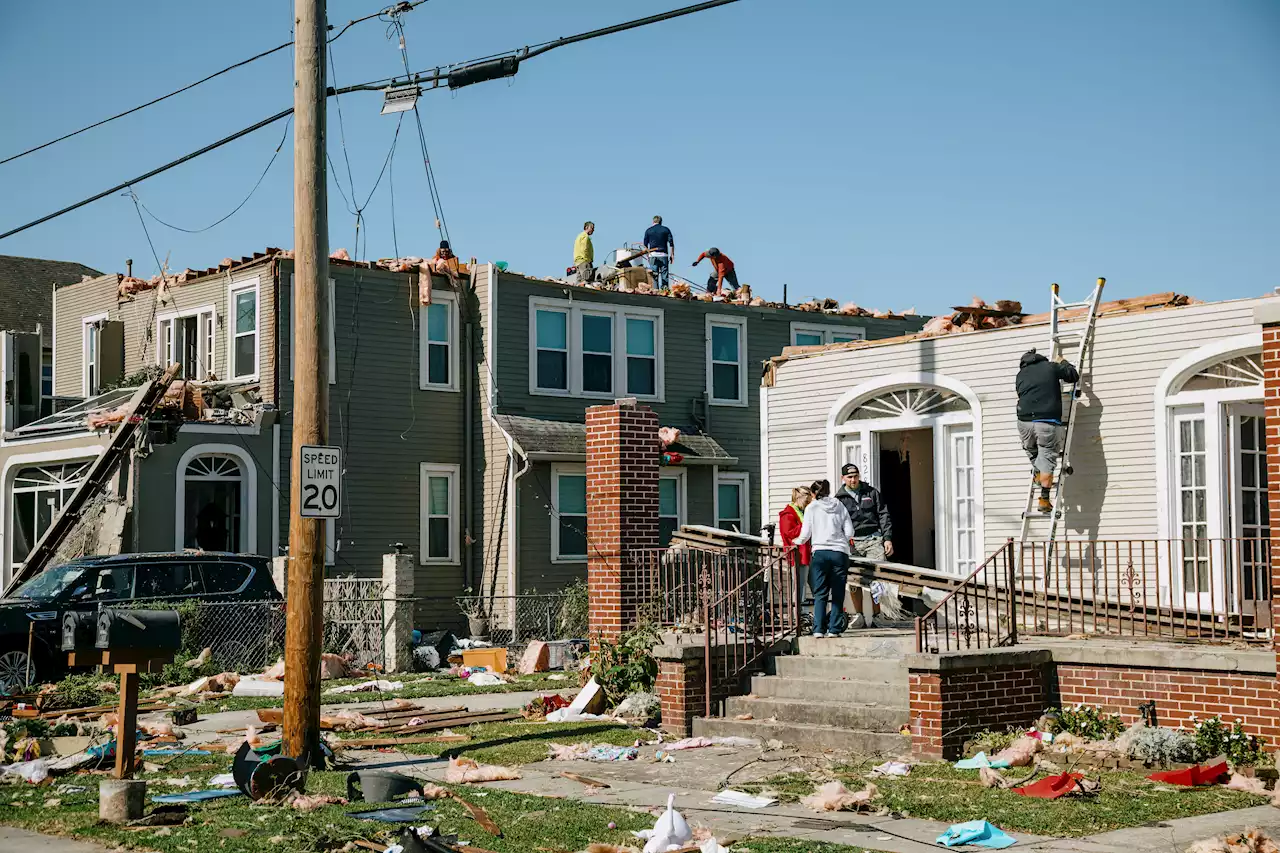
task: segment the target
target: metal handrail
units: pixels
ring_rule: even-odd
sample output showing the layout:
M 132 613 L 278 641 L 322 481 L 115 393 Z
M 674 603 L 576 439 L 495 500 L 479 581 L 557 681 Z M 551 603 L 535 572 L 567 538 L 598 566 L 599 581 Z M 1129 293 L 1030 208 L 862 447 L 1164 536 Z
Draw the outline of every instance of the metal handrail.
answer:
M 980 619 L 986 622 L 986 635 L 991 638 L 991 607 L 983 607 L 981 616 L 976 615 L 976 606 L 969 598 L 980 599 L 985 603 L 998 603 L 1003 597 L 1008 619 L 1008 632 L 1002 637 L 999 632 L 999 614 L 997 605 L 995 643 L 988 641 L 987 646 L 1017 645 L 1014 539 L 1008 538 L 1003 546 L 992 554 L 927 613 L 915 620 L 916 648 L 918 652 L 925 652 L 929 623 L 937 625 L 939 613 L 946 617 L 949 604 L 959 620 L 974 614 L 974 628 L 970 631 L 967 621 L 962 627 L 965 647 L 982 647 L 983 632 L 976 623 Z M 984 583 L 980 589 L 977 577 L 1003 560 L 1004 565 L 1003 589 L 996 583 Z M 950 649 L 950 638 L 948 633 L 946 646 Z

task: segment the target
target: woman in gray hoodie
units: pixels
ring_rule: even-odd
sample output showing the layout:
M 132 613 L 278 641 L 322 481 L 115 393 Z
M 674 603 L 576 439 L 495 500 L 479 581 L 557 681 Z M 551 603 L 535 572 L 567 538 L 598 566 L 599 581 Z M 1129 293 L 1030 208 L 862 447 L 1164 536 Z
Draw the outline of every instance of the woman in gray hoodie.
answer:
M 813 636 L 817 638 L 838 636 L 837 627 L 848 573 L 850 549 L 849 542 L 854 536 L 853 523 L 845 507 L 831 495 L 830 483 L 826 479 L 812 483 L 811 490 L 815 499 L 806 509 L 800 534 L 794 540 L 797 545 L 811 542 L 810 584 L 814 601 L 814 615 Z

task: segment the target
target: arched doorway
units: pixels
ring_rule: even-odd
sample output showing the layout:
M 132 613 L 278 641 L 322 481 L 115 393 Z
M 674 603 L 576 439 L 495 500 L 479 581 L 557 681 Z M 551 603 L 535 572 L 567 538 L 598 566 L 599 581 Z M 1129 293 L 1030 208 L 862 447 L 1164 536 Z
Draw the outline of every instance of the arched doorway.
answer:
M 965 575 L 975 570 L 983 558 L 980 409 L 976 395 L 963 384 L 937 374 L 902 374 L 886 376 L 851 390 L 838 401 L 828 419 L 830 473 L 834 483 L 839 481 L 839 467 L 848 461 L 859 465 L 865 479 L 882 491 L 893 517 L 896 560 Z
M 253 460 L 243 448 L 225 444 L 203 444 L 188 449 L 180 460 L 176 470 L 175 531 L 176 549 L 199 548 L 204 550 L 249 553 L 257 553 L 257 515 L 256 471 Z

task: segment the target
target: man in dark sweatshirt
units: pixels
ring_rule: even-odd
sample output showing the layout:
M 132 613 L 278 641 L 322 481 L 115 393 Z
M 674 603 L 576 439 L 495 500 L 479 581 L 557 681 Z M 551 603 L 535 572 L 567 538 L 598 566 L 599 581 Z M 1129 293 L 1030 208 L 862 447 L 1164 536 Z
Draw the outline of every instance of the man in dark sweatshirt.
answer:
M 1023 448 L 1027 453 L 1034 467 L 1033 482 L 1041 486 L 1038 509 L 1042 513 L 1050 513 L 1053 509 L 1049 496 L 1053 485 L 1053 478 L 1066 430 L 1063 420 L 1061 382 L 1078 382 L 1079 372 L 1070 364 L 1060 359 L 1052 361 L 1032 349 L 1021 357 L 1020 368 L 1016 378 L 1018 430 Z
M 841 467 L 842 485 L 835 496 L 849 513 L 854 527 L 854 537 L 850 542 L 851 556 L 883 562 L 893 555 L 892 526 L 889 512 L 878 490 L 861 480 L 859 467 L 851 462 Z M 872 611 L 869 601 L 863 602 L 864 591 L 856 584 L 852 589 L 853 614 L 851 628 L 867 627 Z M 846 625 L 843 615 L 839 627 L 842 632 Z

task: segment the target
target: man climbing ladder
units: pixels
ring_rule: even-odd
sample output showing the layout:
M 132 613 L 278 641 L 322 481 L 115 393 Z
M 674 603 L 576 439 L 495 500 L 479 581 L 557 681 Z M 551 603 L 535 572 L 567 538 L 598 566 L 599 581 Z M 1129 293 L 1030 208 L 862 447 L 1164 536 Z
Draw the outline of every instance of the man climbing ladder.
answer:
M 1061 382 L 1074 383 L 1080 378 L 1077 369 L 1058 355 L 1057 361 L 1051 361 L 1033 349 L 1021 356 L 1020 367 L 1016 380 L 1018 428 L 1022 446 L 1027 453 L 1033 466 L 1033 483 L 1039 482 L 1038 512 L 1048 514 L 1054 510 L 1049 495 L 1053 487 L 1054 473 L 1066 436 L 1066 427 L 1063 420 Z

